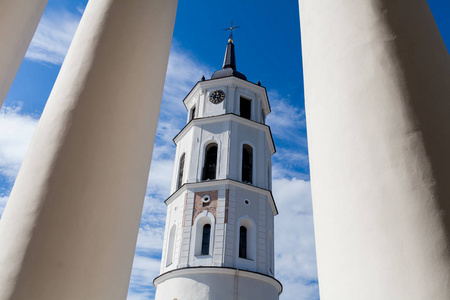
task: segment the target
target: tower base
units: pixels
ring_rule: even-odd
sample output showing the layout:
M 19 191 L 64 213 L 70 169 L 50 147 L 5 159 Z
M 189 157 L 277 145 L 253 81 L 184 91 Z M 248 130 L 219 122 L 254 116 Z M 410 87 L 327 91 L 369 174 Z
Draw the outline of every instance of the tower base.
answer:
M 282 286 L 280 282 L 274 278 L 269 276 L 254 272 L 224 267 L 193 267 L 178 269 L 164 273 L 156 278 L 153 283 L 156 288 L 155 300 L 249 300 L 277 300 L 282 291 Z

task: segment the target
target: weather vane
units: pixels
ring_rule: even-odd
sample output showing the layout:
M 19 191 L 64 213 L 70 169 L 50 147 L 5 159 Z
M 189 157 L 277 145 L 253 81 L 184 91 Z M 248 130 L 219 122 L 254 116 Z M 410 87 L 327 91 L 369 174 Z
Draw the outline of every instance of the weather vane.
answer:
M 232 42 L 233 38 L 233 30 L 237 29 L 238 28 L 240 27 L 238 26 L 234 26 L 233 24 L 233 20 L 231 23 L 231 26 L 222 30 L 226 31 L 225 30 L 231 31 L 230 32 L 229 40 L 230 39 Z

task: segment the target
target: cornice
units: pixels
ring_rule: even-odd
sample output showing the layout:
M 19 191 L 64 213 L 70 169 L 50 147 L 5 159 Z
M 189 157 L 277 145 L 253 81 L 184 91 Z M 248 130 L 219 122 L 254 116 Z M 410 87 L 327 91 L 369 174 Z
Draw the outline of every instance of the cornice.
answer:
M 271 111 L 270 103 L 268 98 L 267 91 L 265 87 L 236 77 L 230 76 L 232 77 L 227 77 L 202 81 L 198 81 L 191 90 L 186 96 L 183 100 L 186 110 L 187 108 L 187 104 L 189 99 L 196 98 L 190 95 L 194 96 L 195 92 L 199 89 L 207 89 L 214 86 L 222 84 L 225 85 L 232 85 L 235 87 L 242 87 L 247 88 L 253 91 L 261 97 L 266 110 L 268 111 L 266 115 L 268 115 Z M 234 82 L 231 84 L 226 82 Z
M 184 192 L 190 189 L 196 188 L 211 187 L 219 185 L 232 185 L 241 188 L 249 190 L 253 192 L 261 193 L 266 195 L 270 200 L 272 211 L 274 216 L 278 215 L 278 211 L 272 192 L 269 190 L 262 188 L 256 186 L 231 179 L 219 179 L 215 180 L 202 181 L 198 182 L 185 183 L 180 187 L 173 193 L 164 201 L 166 205 L 169 205 L 173 200 L 179 196 Z
M 268 139 L 271 152 L 272 156 L 276 151 L 276 150 L 271 131 L 270 126 L 251 120 L 241 117 L 233 113 L 225 114 L 207 117 L 193 119 L 188 123 L 185 126 L 173 139 L 173 143 L 174 142 L 176 146 L 180 139 L 183 138 L 186 133 L 194 126 L 208 124 L 225 121 L 235 121 L 241 124 L 243 124 L 256 129 L 264 130 Z
M 175 269 L 164 273 L 160 275 L 153 280 L 153 284 L 155 287 L 162 282 L 169 279 L 181 276 L 184 276 L 192 274 L 199 274 L 203 273 L 212 274 L 224 274 L 232 276 L 241 276 L 263 281 L 272 285 L 277 289 L 279 295 L 283 292 L 283 287 L 281 283 L 275 278 L 268 275 L 262 273 L 234 268 L 226 267 L 204 266 L 197 267 L 190 267 Z

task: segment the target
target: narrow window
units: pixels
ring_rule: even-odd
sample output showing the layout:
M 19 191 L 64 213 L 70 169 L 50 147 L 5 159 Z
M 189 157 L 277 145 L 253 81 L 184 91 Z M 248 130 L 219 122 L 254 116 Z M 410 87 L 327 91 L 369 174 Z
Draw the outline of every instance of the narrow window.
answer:
M 262 110 L 262 122 L 264 125 L 265 121 L 265 116 L 266 118 L 264 110 Z
M 244 118 L 250 119 L 251 117 L 251 100 L 241 97 L 240 100 L 240 116 Z
M 245 226 L 241 226 L 240 228 L 239 247 L 239 257 L 242 258 L 247 258 L 247 229 Z
M 174 245 L 175 239 L 176 227 L 177 226 L 173 225 L 170 231 L 167 252 L 166 266 L 167 266 L 171 265 L 173 261 Z
M 273 258 L 272 254 L 273 250 L 273 239 L 272 234 L 273 233 L 269 232 L 269 257 L 268 255 L 269 261 L 269 271 L 273 276 Z
M 203 171 L 203 176 L 202 180 L 208 180 L 215 179 L 216 177 L 217 152 L 217 144 L 213 143 L 214 144 L 209 144 L 206 148 L 205 155 L 205 159 Z
M 242 181 L 245 183 L 252 183 L 252 164 L 253 158 L 252 151 L 252 147 L 246 144 L 243 145 L 242 156 Z
M 178 181 L 178 183 L 177 188 L 178 188 L 182 185 L 183 179 L 184 168 L 185 158 L 185 154 L 184 152 L 182 156 L 181 156 L 179 168 Z
M 202 244 L 201 251 L 201 255 L 209 255 L 210 237 L 211 226 L 210 224 L 206 224 L 203 226 L 202 239 Z
M 196 119 L 195 118 L 196 107 L 195 106 L 191 109 L 191 113 L 190 120 Z

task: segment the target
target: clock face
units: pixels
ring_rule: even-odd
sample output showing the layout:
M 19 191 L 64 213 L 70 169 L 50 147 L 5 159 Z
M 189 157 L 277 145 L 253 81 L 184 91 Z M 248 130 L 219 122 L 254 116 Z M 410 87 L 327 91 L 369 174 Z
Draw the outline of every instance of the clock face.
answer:
M 217 104 L 223 101 L 225 97 L 225 92 L 221 90 L 216 90 L 210 94 L 210 101 L 215 104 Z

